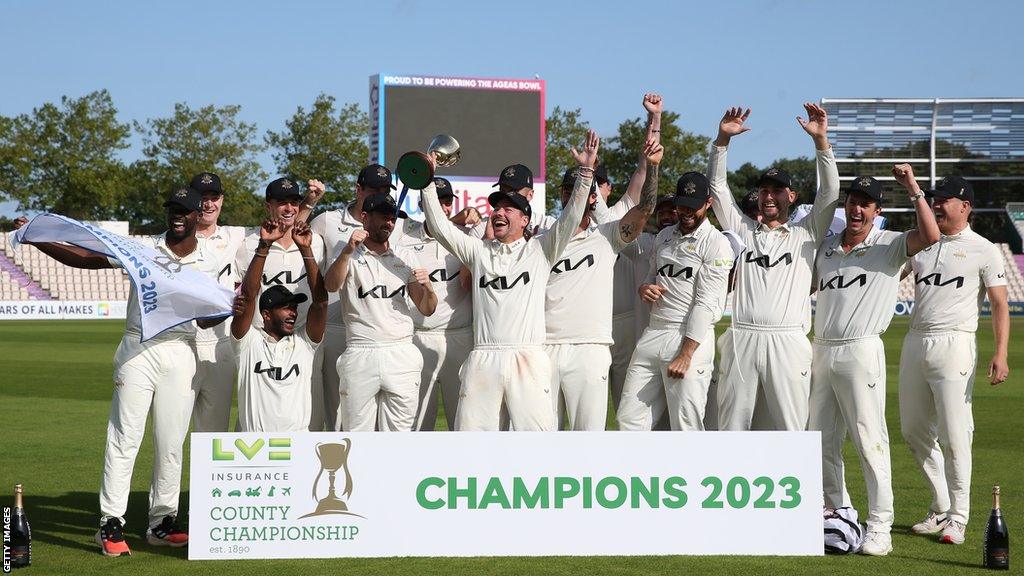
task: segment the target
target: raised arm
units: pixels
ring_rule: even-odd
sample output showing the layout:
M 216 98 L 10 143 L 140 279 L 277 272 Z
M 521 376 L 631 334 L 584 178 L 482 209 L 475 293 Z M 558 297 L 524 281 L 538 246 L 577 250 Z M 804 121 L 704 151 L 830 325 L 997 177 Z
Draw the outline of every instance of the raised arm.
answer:
M 816 162 L 819 184 L 808 220 L 812 234 L 817 242 L 823 240 L 832 223 L 838 202 L 840 185 L 837 165 L 828 140 L 827 131 L 828 124 L 827 113 L 823 107 L 812 103 L 805 103 L 804 107 L 808 116 L 807 121 L 798 116 L 797 121 L 812 139 L 816 150 Z
M 607 221 L 622 218 L 631 209 L 639 204 L 647 172 L 646 145 L 639 155 L 638 165 L 631 176 L 625 192 L 616 204 L 608 208 Z M 655 141 L 660 143 L 660 123 L 663 110 L 663 101 L 661 96 L 655 93 L 646 93 L 643 99 L 643 105 L 648 114 L 646 131 L 645 142 Z M 598 222 L 602 221 L 595 213 L 595 218 Z M 603 202 L 599 196 L 598 203 Z
M 52 242 L 39 242 L 21 241 L 23 243 L 32 245 L 53 259 L 67 266 L 84 269 L 101 269 L 114 267 L 106 257 L 77 246 Z M 29 222 L 27 218 L 22 216 L 14 219 L 14 229 L 18 230 Z
M 643 155 L 647 172 L 638 205 L 630 209 L 622 218 L 619 223 L 619 233 L 624 243 L 629 243 L 636 239 L 643 230 L 644 226 L 654 210 L 658 186 L 658 174 L 659 166 L 663 156 L 664 148 L 653 138 L 646 143 Z
M 350 260 L 355 251 L 359 248 L 367 237 L 369 233 L 363 228 L 354 229 L 348 241 L 336 260 L 332 263 L 328 270 L 325 280 L 325 289 L 329 292 L 336 292 L 340 290 L 346 281 L 349 269 Z
M 312 297 L 312 301 L 307 313 L 307 317 L 305 327 L 307 335 L 312 342 L 319 343 L 323 340 L 326 324 L 328 295 L 324 287 L 324 280 L 319 269 L 318 259 L 313 252 L 313 233 L 307 223 L 300 220 L 295 223 L 292 229 L 292 237 L 302 257 L 307 279 Z
M 443 210 L 439 201 L 436 189 L 432 180 L 427 187 L 420 192 L 426 222 L 432 235 L 442 246 L 457 257 L 461 262 L 471 267 L 478 247 L 482 245 L 482 241 L 476 238 L 466 234 L 448 219 Z
M 413 270 L 413 281 L 409 282 L 407 285 L 410 296 L 420 313 L 425 316 L 431 316 L 435 311 L 438 300 L 432 286 L 428 271 L 422 268 L 417 268 Z
M 915 209 L 918 227 L 907 232 L 906 247 L 907 257 L 911 257 L 925 248 L 939 241 L 941 234 L 930 206 L 915 179 L 912 168 L 909 164 L 898 164 L 893 167 L 893 173 L 898 183 L 909 192 L 911 202 Z
M 745 227 L 751 229 L 755 227 L 756 223 L 744 215 L 737 205 L 727 182 L 727 151 L 731 138 L 750 130 L 744 123 L 751 113 L 749 108 L 745 110 L 741 107 L 728 108 L 720 122 L 717 136 L 710 149 L 707 175 L 709 182 L 712 199 L 712 208 L 716 217 L 725 229 L 740 230 Z
M 586 200 L 592 185 L 599 146 L 599 139 L 595 131 L 590 130 L 581 153 L 574 148 L 571 151 L 578 164 L 577 173 L 573 191 L 567 204 L 563 209 L 554 227 L 548 232 L 538 237 L 547 259 L 551 262 L 558 258 L 570 241 L 579 224 L 587 204 Z
M 304 222 L 308 221 L 310 216 L 316 205 L 323 197 L 326 191 L 324 184 L 320 180 L 310 179 L 307 184 L 307 192 L 303 200 L 295 220 Z
M 237 340 L 241 340 L 250 329 L 253 317 L 258 307 L 258 300 L 266 258 L 273 243 L 285 235 L 285 228 L 278 221 L 266 220 L 260 228 L 260 239 L 242 282 L 240 290 L 242 309 L 236 310 L 231 323 L 231 334 Z

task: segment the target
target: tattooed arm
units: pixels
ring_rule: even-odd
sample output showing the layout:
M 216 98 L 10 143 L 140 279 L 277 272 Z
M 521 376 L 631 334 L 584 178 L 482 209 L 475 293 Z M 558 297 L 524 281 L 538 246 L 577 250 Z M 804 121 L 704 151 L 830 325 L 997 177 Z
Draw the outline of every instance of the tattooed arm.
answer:
M 664 149 L 656 139 L 649 139 L 646 144 L 644 150 L 644 155 L 646 162 L 646 175 L 638 203 L 625 214 L 619 222 L 618 229 L 623 243 L 627 244 L 633 241 L 643 230 L 644 226 L 654 211 L 658 186 L 658 168 L 663 156 Z

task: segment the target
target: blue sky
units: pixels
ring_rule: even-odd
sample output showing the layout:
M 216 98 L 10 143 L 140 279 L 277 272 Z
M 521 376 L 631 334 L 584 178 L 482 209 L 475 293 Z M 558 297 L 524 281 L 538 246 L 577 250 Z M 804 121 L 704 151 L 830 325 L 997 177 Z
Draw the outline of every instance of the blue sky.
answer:
M 279 130 L 298 105 L 308 106 L 319 91 L 366 107 L 367 77 L 378 72 L 546 79 L 548 107 L 579 108 L 603 137 L 613 135 L 620 120 L 640 115 L 644 91 L 662 92 L 668 108 L 681 113 L 684 128 L 712 136 L 724 107 L 740 104 L 753 107 L 752 132 L 736 143 L 730 157 L 732 168 L 747 160 L 763 165 L 778 157 L 808 154 L 812 145 L 795 122 L 802 101 L 830 97 L 1024 96 L 1024 69 L 1017 37 L 1024 14 L 1023 2 L 822 2 L 788 1 L 714 2 L 488 2 L 388 0 L 373 2 L 120 2 L 116 1 L 64 2 L 0 0 L 0 51 L 3 55 L 0 114 L 15 115 L 64 95 L 79 96 L 99 88 L 109 89 L 124 121 L 170 114 L 174 103 L 242 105 L 242 117 L 261 128 Z M 268 153 L 260 158 L 267 173 L 275 173 Z

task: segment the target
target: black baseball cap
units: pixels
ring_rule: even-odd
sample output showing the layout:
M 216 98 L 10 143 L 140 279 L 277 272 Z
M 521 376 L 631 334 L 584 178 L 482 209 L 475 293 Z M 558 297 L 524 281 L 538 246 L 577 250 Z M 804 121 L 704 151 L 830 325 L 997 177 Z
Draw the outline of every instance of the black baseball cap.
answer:
M 455 198 L 455 193 L 450 182 L 446 179 L 442 177 L 435 177 L 433 181 L 439 198 Z
M 296 197 L 301 199 L 305 196 L 297 183 L 287 177 L 283 177 L 272 181 L 265 187 L 265 200 L 283 200 Z
M 262 311 L 292 304 L 301 304 L 309 299 L 304 293 L 293 293 L 282 285 L 274 285 L 263 292 L 259 299 L 259 309 Z
M 696 210 L 704 206 L 710 197 L 709 192 L 709 182 L 705 175 L 698 172 L 687 172 L 680 177 L 677 183 L 675 198 L 675 204 L 678 206 L 685 206 Z
M 657 198 L 655 206 L 655 211 L 657 211 L 662 205 L 667 203 L 675 207 L 675 197 L 672 195 L 665 195 Z
M 766 184 L 776 184 L 786 188 L 791 188 L 792 182 L 791 175 L 784 169 L 776 167 L 772 167 L 761 174 L 755 185 L 759 187 Z
M 599 185 L 607 184 L 609 181 L 607 169 L 605 165 L 600 164 L 595 167 L 594 172 L 594 181 Z
M 563 176 L 561 185 L 562 189 L 568 189 L 570 190 L 574 188 L 576 180 L 576 168 L 569 168 Z M 591 191 L 592 192 L 596 191 L 597 183 L 596 179 L 592 182 Z
M 756 190 L 750 192 L 741 199 L 740 206 L 741 211 L 745 214 L 757 213 L 759 210 L 759 195 Z
M 218 175 L 210 172 L 201 172 L 193 177 L 190 182 L 189 186 L 201 194 L 208 192 L 212 192 L 220 194 L 224 194 L 221 181 Z
M 854 179 L 846 191 L 847 194 L 854 192 L 862 193 L 878 203 L 881 204 L 883 200 L 883 195 L 881 183 L 871 176 L 861 176 Z
M 974 198 L 973 189 L 970 183 L 960 176 L 953 175 L 942 178 L 936 184 L 935 189 L 927 191 L 926 195 L 931 198 L 953 198 L 974 203 Z
M 363 202 L 362 206 L 362 210 L 366 212 L 376 212 L 380 213 L 393 214 L 400 218 L 409 218 L 406 212 L 399 210 L 396 200 L 388 193 L 375 193 L 366 198 Z
M 516 190 L 527 188 L 533 188 L 533 175 L 531 170 L 523 164 L 514 164 L 503 169 L 499 175 L 498 180 L 493 186 L 507 185 Z
M 490 194 L 488 198 L 489 205 L 493 208 L 497 207 L 498 202 L 503 200 L 511 202 L 515 207 L 524 213 L 527 217 L 532 218 L 532 209 L 526 197 L 515 192 L 509 193 L 498 191 Z
M 189 211 L 200 211 L 202 202 L 201 194 L 195 190 L 189 187 L 185 187 L 176 190 L 170 194 L 162 206 L 166 208 L 174 205 L 182 207 Z
M 362 169 L 359 173 L 357 179 L 357 184 L 363 187 L 376 188 L 386 188 L 397 189 L 393 182 L 392 173 L 387 167 L 379 164 L 370 164 Z

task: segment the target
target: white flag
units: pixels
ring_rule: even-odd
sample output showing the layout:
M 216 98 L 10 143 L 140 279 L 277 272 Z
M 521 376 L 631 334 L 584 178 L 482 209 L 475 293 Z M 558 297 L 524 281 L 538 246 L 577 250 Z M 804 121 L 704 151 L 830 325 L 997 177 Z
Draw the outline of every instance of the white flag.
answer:
M 189 266 L 185 266 L 152 248 L 141 244 L 132 239 L 109 232 L 101 228 L 57 214 L 40 214 L 16 232 L 11 244 L 16 250 L 23 242 L 64 242 L 101 254 L 119 261 L 131 280 L 139 305 L 143 342 L 170 328 L 197 319 L 221 318 L 230 315 L 234 293 L 201 272 Z

